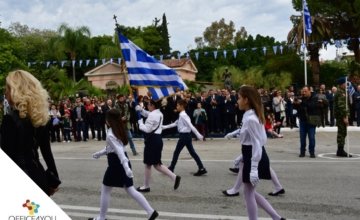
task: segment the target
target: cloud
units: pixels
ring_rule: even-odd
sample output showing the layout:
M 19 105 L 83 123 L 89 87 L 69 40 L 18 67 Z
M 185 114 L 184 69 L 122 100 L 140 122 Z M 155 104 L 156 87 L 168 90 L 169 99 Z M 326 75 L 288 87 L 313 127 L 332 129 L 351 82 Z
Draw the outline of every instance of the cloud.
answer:
M 230 20 L 234 22 L 237 30 L 243 25 L 250 35 L 255 35 L 260 34 L 266 36 L 271 36 L 280 41 L 286 40 L 287 34 L 291 28 L 290 15 L 299 14 L 293 10 L 291 0 L 270 0 L 266 1 L 260 0 L 219 0 L 215 1 L 203 0 L 180 0 L 176 1 L 170 0 L 109 0 L 105 1 L 93 0 L 65 0 L 61 1 L 47 0 L 4 0 L 0 2 L 0 19 L 2 27 L 7 27 L 13 22 L 19 22 L 34 28 L 56 30 L 61 23 L 66 23 L 73 27 L 86 26 L 90 28 L 92 36 L 101 35 L 113 35 L 115 25 L 113 19 L 115 13 L 118 17 L 118 22 L 123 25 L 128 26 L 144 26 L 151 25 L 155 17 L 160 18 L 165 12 L 169 25 L 170 43 L 173 50 L 179 50 L 184 53 L 190 45 L 195 46 L 194 38 L 202 35 L 206 27 L 210 26 L 212 22 L 218 21 L 223 17 L 228 24 Z

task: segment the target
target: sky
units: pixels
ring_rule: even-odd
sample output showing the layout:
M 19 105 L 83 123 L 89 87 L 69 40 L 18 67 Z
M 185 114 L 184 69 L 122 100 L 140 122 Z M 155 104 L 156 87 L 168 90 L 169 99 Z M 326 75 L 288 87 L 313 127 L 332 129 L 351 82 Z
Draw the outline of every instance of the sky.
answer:
M 213 22 L 224 18 L 227 23 L 233 21 L 237 30 L 244 26 L 248 33 L 254 36 L 258 35 L 274 37 L 278 41 L 286 41 L 287 35 L 292 27 L 290 16 L 301 14 L 293 9 L 291 0 L 105 0 L 12 0 L 2 0 L 0 3 L 0 20 L 2 28 L 7 28 L 12 22 L 19 22 L 32 28 L 57 30 L 61 23 L 66 23 L 72 27 L 88 26 L 90 29 L 92 36 L 105 35 L 113 35 L 114 27 L 113 15 L 118 16 L 118 23 L 125 26 L 142 27 L 152 25 L 154 18 L 161 18 L 164 12 L 166 15 L 170 37 L 170 45 L 173 50 L 177 50 L 184 52 L 196 48 L 194 41 L 195 37 L 202 36 L 205 29 Z M 326 60 L 335 58 L 336 52 L 334 47 L 330 47 L 327 51 L 321 50 L 321 58 Z

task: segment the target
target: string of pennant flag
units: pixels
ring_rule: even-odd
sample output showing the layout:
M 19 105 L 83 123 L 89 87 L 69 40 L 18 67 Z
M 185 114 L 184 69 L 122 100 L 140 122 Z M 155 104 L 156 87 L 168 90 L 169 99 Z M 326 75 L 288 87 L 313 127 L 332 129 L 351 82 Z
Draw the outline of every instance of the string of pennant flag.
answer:
M 289 44 L 287 45 L 282 45 L 268 46 L 248 48 L 244 48 L 229 50 L 221 50 L 198 52 L 187 52 L 183 54 L 179 53 L 177 55 L 177 59 L 183 58 L 187 58 L 194 57 L 197 61 L 202 55 L 205 57 L 211 57 L 211 55 L 215 59 L 222 55 L 226 60 L 229 56 L 229 54 L 234 58 L 236 58 L 239 52 L 254 51 L 262 51 L 262 55 L 267 55 L 271 49 L 274 55 L 280 54 L 284 54 L 284 49 L 287 48 L 291 50 L 295 50 L 296 46 L 295 44 Z M 108 62 L 120 64 L 122 59 L 120 58 L 104 58 L 100 59 L 94 58 L 96 59 L 89 59 L 53 61 L 40 61 L 28 62 L 28 67 L 31 67 L 33 65 L 45 65 L 46 68 L 48 68 L 52 65 L 56 65 L 62 67 L 71 65 L 73 67 L 83 67 L 96 66 L 104 64 Z M 324 49 L 330 44 L 333 45 L 337 48 L 342 48 L 343 46 L 348 44 L 350 40 L 358 39 L 360 42 L 360 37 L 358 38 L 352 38 L 337 40 L 317 42 L 311 42 L 307 44 L 317 44 L 321 43 Z M 170 54 L 166 55 L 158 55 L 152 56 L 157 58 L 161 61 L 164 59 L 170 58 L 173 56 Z M 300 46 L 303 51 L 306 48 L 305 43 Z

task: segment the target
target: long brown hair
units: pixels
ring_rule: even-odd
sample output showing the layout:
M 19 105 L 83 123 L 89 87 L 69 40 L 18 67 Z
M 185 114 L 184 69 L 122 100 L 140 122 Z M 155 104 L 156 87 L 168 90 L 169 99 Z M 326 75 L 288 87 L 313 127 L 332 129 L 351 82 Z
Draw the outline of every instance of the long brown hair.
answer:
M 241 86 L 239 90 L 240 95 L 244 98 L 247 98 L 248 100 L 249 107 L 254 110 L 258 118 L 260 123 L 263 124 L 265 123 L 264 110 L 261 100 L 261 98 L 259 93 L 254 87 L 248 86 L 244 85 L 246 86 Z
M 114 134 L 123 144 L 123 145 L 127 145 L 128 143 L 128 139 L 127 134 L 125 130 L 125 126 L 123 121 L 121 119 L 121 115 L 119 110 L 117 109 L 110 109 L 106 114 L 106 120 L 110 127 L 111 127 Z

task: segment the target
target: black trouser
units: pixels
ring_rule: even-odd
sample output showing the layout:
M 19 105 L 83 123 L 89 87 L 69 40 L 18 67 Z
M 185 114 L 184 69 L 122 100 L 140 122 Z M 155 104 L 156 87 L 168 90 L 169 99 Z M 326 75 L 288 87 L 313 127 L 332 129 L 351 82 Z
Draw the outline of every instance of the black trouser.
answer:
M 179 135 L 179 139 L 177 143 L 176 149 L 175 149 L 170 167 L 173 171 L 174 169 L 176 164 L 179 156 L 184 146 L 186 146 L 190 154 L 194 159 L 196 162 L 199 169 L 204 168 L 203 164 L 202 164 L 201 160 L 195 151 L 193 146 L 192 143 L 192 138 L 191 133 L 180 133 Z

